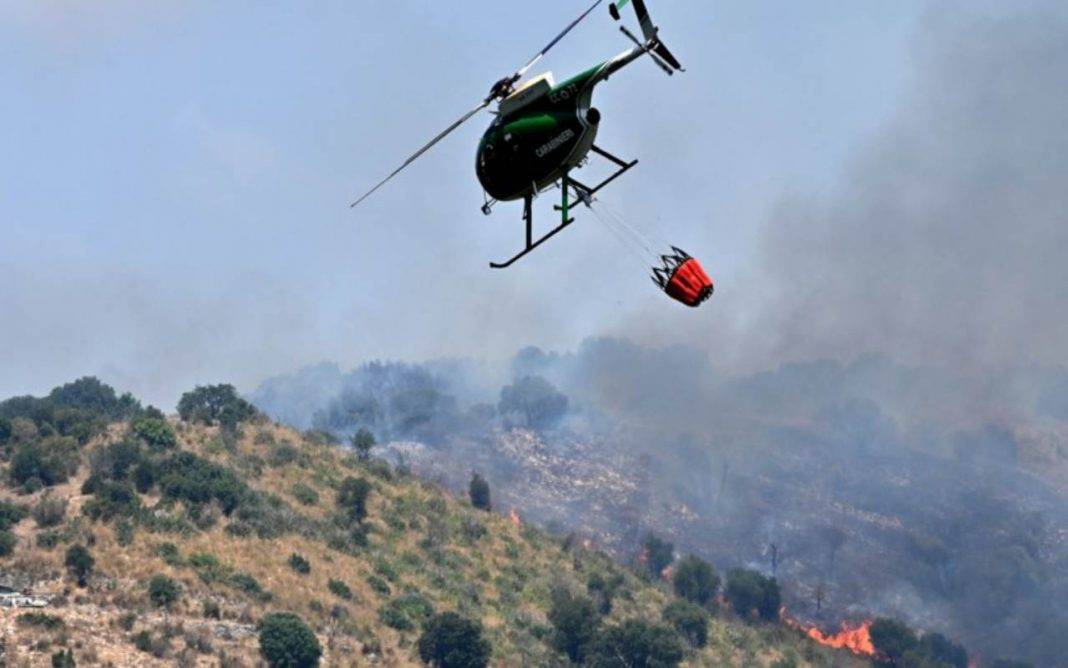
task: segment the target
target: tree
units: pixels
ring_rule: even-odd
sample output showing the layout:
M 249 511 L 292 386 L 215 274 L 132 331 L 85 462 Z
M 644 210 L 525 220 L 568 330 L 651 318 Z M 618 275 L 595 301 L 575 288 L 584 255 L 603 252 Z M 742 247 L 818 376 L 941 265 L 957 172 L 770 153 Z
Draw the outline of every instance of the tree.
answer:
M 957 668 L 967 668 L 969 663 L 967 651 L 962 646 L 951 641 L 940 633 L 927 633 L 921 639 L 919 645 L 920 649 L 924 655 L 936 661 L 944 663 Z
M 169 450 L 177 446 L 177 438 L 173 429 L 164 419 L 147 417 L 135 419 L 131 426 L 131 430 L 134 435 L 155 451 Z
M 777 581 L 773 578 L 768 578 L 755 571 L 744 569 L 733 569 L 728 574 L 726 590 L 726 597 L 730 602 L 735 613 L 742 617 L 758 617 L 767 621 L 773 621 L 778 618 L 781 601 L 781 594 Z
M 169 608 L 173 603 L 177 601 L 180 595 L 180 588 L 177 582 L 171 578 L 163 575 L 155 575 L 149 580 L 148 591 L 150 600 L 156 607 Z
M 360 428 L 351 438 L 351 444 L 357 456 L 360 461 L 369 461 L 372 449 L 376 444 L 376 439 L 372 432 L 364 428 Z
M 291 613 L 272 613 L 263 617 L 259 624 L 259 637 L 260 653 L 271 668 L 310 668 L 318 665 L 323 651 L 316 636 L 300 617 Z
M 596 668 L 630 668 L 640 666 L 644 668 L 668 668 L 677 666 L 683 657 L 683 652 L 673 630 L 661 624 L 652 624 L 643 620 L 631 619 L 617 626 L 608 627 L 599 632 L 588 648 L 586 665 Z
M 712 601 L 720 585 L 720 579 L 711 564 L 693 555 L 689 555 L 680 561 L 674 570 L 673 581 L 674 590 L 678 596 L 698 605 L 705 606 Z
M 429 620 L 418 642 L 418 650 L 420 659 L 434 668 L 484 668 L 488 663 L 491 649 L 489 642 L 482 637 L 482 627 L 479 622 L 466 619 L 454 612 L 444 612 L 436 615 Z
M 600 616 L 593 602 L 584 596 L 574 596 L 568 590 L 560 589 L 553 593 L 548 619 L 554 628 L 553 641 L 554 648 L 565 654 L 576 664 L 582 663 L 586 647 L 594 636 L 600 623 Z
M 666 606 L 662 614 L 664 621 L 671 625 L 690 645 L 696 648 L 702 648 L 707 644 L 708 634 L 708 614 L 703 608 L 685 600 L 676 600 Z
M 14 533 L 8 529 L 2 529 L 0 532 L 0 557 L 7 557 L 13 552 L 18 541 Z
M 563 418 L 568 409 L 569 399 L 541 376 L 525 376 L 514 383 L 502 388 L 498 405 L 499 413 L 514 421 L 517 425 L 539 430 L 553 427 Z
M 33 441 L 20 444 L 12 457 L 9 469 L 9 475 L 16 484 L 22 485 L 24 489 L 47 487 L 66 482 L 70 474 L 76 469 L 78 462 L 77 446 L 74 440 L 66 437 L 53 436 L 40 441 Z
M 914 633 L 909 627 L 899 620 L 888 618 L 878 618 L 872 624 L 869 630 L 873 646 L 892 663 L 900 661 L 906 653 L 917 647 L 918 642 Z
M 351 522 L 357 523 L 362 522 L 366 515 L 366 502 L 371 490 L 371 484 L 362 478 L 355 478 L 350 476 L 343 480 L 337 494 L 337 505 Z
M 225 427 L 235 427 L 240 422 L 256 416 L 258 411 L 253 406 L 238 395 L 235 388 L 227 383 L 209 386 L 198 386 L 193 390 L 182 395 L 178 404 L 178 413 L 182 420 L 192 422 L 200 422 L 208 425 L 218 422 Z
M 488 482 L 477 472 L 473 474 L 469 487 L 469 496 L 472 504 L 475 508 L 490 512 L 492 508 L 490 488 Z
M 87 548 L 81 545 L 74 545 L 67 549 L 65 557 L 65 565 L 68 570 L 75 579 L 80 587 L 85 587 L 89 576 L 92 572 L 95 565 L 95 560 Z
M 665 568 L 671 564 L 674 559 L 674 547 L 672 543 L 663 540 L 652 533 L 648 533 L 643 542 L 643 554 L 646 566 L 650 575 L 655 578 L 660 577 Z

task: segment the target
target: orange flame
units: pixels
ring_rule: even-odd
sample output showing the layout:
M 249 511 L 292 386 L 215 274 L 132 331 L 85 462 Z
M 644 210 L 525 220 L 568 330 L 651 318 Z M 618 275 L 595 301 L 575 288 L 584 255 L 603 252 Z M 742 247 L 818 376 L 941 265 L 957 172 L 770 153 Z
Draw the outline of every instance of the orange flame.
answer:
M 871 620 L 865 621 L 858 624 L 854 623 L 843 622 L 840 631 L 834 634 L 826 634 L 816 627 L 802 624 L 791 617 L 784 607 L 780 610 L 782 619 L 787 625 L 802 631 L 811 639 L 824 646 L 840 649 L 846 649 L 856 654 L 864 656 L 875 656 L 876 652 L 870 634 Z
M 842 649 L 847 649 L 857 654 L 872 657 L 876 652 L 870 636 L 871 621 L 866 621 L 858 625 L 851 625 L 843 622 L 841 631 L 832 635 L 826 635 L 817 628 L 809 628 L 806 633 L 811 638 L 820 644 L 831 647 Z
M 517 511 L 514 508 L 509 511 L 509 518 L 513 525 L 519 528 L 522 524 L 520 517 Z

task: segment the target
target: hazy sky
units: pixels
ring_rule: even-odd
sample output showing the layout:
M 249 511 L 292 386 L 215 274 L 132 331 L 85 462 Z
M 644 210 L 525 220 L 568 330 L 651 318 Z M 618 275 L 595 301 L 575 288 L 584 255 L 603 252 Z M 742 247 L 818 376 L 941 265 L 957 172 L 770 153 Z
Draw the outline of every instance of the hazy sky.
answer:
M 94 374 L 169 408 L 180 392 L 198 382 L 232 381 L 246 388 L 269 375 L 325 358 L 350 363 L 373 357 L 419 359 L 441 355 L 506 354 L 527 343 L 566 348 L 593 334 L 629 334 L 645 341 L 712 341 L 737 329 L 738 315 L 770 291 L 759 270 L 777 251 L 767 248 L 768 223 L 793 196 L 834 198 L 865 148 L 880 143 L 925 80 L 917 62 L 956 9 L 997 22 L 1017 3 L 837 2 L 708 2 L 650 1 L 665 40 L 689 71 L 670 79 L 648 62 L 637 63 L 599 88 L 594 101 L 604 114 L 599 145 L 642 163 L 604 196 L 638 223 L 693 252 L 717 280 L 717 295 L 699 311 L 688 311 L 655 291 L 645 272 L 590 215 L 509 272 L 491 272 L 486 262 L 512 255 L 521 239 L 519 206 L 499 205 L 491 218 L 483 217 L 473 166 L 475 144 L 489 116 L 471 122 L 354 213 L 347 203 L 483 96 L 492 82 L 518 67 L 583 7 L 579 0 L 493 1 L 146 3 L 123 0 L 89 4 L 63 0 L 0 0 L 0 146 L 0 396 L 42 391 L 79 375 Z M 628 47 L 606 14 L 598 11 L 542 63 L 560 79 Z M 536 213 L 547 226 L 551 203 L 542 199 Z

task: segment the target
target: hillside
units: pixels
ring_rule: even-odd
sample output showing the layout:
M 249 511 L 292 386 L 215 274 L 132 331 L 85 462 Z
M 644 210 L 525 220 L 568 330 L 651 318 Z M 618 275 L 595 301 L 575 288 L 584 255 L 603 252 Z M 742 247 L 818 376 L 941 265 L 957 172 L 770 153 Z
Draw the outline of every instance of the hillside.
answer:
M 604 629 L 635 617 L 657 623 L 673 597 L 666 583 L 649 581 L 613 563 L 607 556 L 502 515 L 483 511 L 376 459 L 361 461 L 317 433 L 302 434 L 267 421 L 241 401 L 235 413 L 186 415 L 200 421 L 167 418 L 103 387 L 104 401 L 86 401 L 86 387 L 72 384 L 41 400 L 18 398 L 0 404 L 0 438 L 4 455 L 3 508 L 17 542 L 0 562 L 0 585 L 34 596 L 21 602 L 42 608 L 0 608 L 6 665 L 53 665 L 53 655 L 69 647 L 77 665 L 261 665 L 257 624 L 268 612 L 293 611 L 313 629 L 323 650 L 323 665 L 419 665 L 416 642 L 429 612 L 452 610 L 481 623 L 492 652 L 491 665 L 565 665 L 567 659 L 551 647 L 552 627 L 547 620 L 554 590 L 586 595 L 590 580 L 612 583 Z M 775 623 L 745 623 L 718 606 L 710 620 L 707 647 L 686 650 L 686 665 L 851 665 L 860 661 L 811 642 L 799 632 Z M 352 484 L 345 479 L 368 481 L 365 518 L 342 516 Z M 81 587 L 64 557 L 74 545 L 84 545 L 95 562 Z

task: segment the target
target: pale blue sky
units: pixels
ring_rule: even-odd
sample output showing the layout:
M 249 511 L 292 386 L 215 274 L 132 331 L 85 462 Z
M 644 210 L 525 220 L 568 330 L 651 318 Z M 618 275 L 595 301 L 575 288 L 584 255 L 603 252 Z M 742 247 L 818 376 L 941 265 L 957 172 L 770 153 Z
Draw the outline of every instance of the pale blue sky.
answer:
M 921 1 L 689 2 L 651 0 L 650 7 L 665 39 L 689 71 L 670 80 L 650 63 L 639 62 L 601 87 L 594 100 L 604 115 L 600 145 L 642 163 L 604 197 L 701 258 L 719 283 L 716 297 L 700 312 L 685 311 L 656 293 L 645 274 L 590 215 L 508 272 L 491 272 L 486 262 L 512 254 L 521 238 L 518 207 L 501 205 L 490 219 L 480 214 L 481 193 L 473 172 L 474 146 L 489 116 L 471 122 L 354 213 L 349 201 L 483 96 L 492 82 L 521 64 L 584 6 L 578 0 L 490 1 L 146 3 L 123 0 L 88 5 L 67 0 L 0 0 L 0 146 L 0 271 L 0 396 L 44 390 L 90 372 L 166 405 L 195 382 L 230 380 L 246 388 L 268 375 L 324 358 L 350 363 L 376 356 L 417 359 L 440 355 L 506 354 L 527 343 L 566 348 L 593 334 L 626 334 L 635 320 L 716 331 L 721 317 L 757 289 L 744 283 L 756 232 L 782 196 L 831 188 L 856 150 L 893 114 L 910 82 L 913 37 L 928 8 Z M 560 79 L 628 47 L 605 12 L 598 10 L 542 63 Z M 551 211 L 543 200 L 537 213 L 546 225 Z

